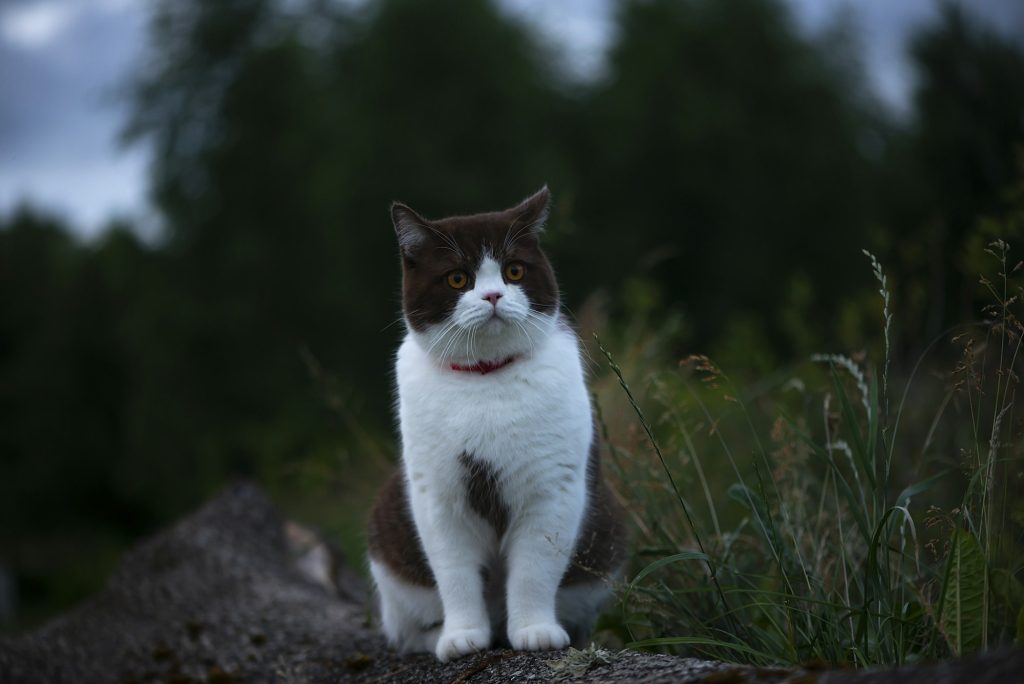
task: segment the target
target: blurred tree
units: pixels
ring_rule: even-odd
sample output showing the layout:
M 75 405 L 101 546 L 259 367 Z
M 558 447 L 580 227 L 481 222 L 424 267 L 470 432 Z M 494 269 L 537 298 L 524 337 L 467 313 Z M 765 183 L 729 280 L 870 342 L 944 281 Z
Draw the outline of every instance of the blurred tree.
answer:
M 74 242 L 64 224 L 34 210 L 23 208 L 0 223 L 0 322 L 0 550 L 15 570 L 26 619 L 65 605 L 93 588 L 107 568 L 110 547 L 120 545 L 126 536 L 141 534 L 158 522 L 151 506 L 143 505 L 122 487 L 115 474 L 124 454 L 128 352 L 120 333 L 123 310 L 131 306 L 131 291 L 121 289 L 112 267 L 120 257 L 135 264 L 142 251 L 130 232 L 113 226 L 103 242 L 87 246 Z
M 169 226 L 154 290 L 162 293 L 143 332 L 160 331 L 146 343 L 148 366 L 134 408 L 131 452 L 161 465 L 133 471 L 133 479 L 164 487 L 168 481 L 195 481 L 194 495 L 231 472 L 278 473 L 281 467 L 346 439 L 342 422 L 328 419 L 304 357 L 337 376 L 346 408 L 381 431 L 389 425 L 390 359 L 399 334 L 398 269 L 387 205 L 400 197 L 426 213 L 483 210 L 509 204 L 563 170 L 556 135 L 560 100 L 541 53 L 525 30 L 502 16 L 490 2 L 387 0 L 352 16 L 331 3 L 278 3 L 262 0 L 211 3 L 177 0 L 158 4 L 151 29 L 156 53 L 135 84 L 130 138 L 153 140 L 157 153 L 153 177 L 154 196 Z
M 871 214 L 869 175 L 872 166 L 862 147 L 869 107 L 850 61 L 842 58 L 842 43 L 823 47 L 801 37 L 782 3 L 771 0 L 741 0 L 725 3 L 708 0 L 625 0 L 619 4 L 619 26 L 607 81 L 594 96 L 591 138 L 577 165 L 591 170 L 581 190 L 580 220 L 601 228 L 602 261 L 612 273 L 646 273 L 668 289 L 668 302 L 692 312 L 699 342 L 707 342 L 723 332 L 730 317 L 739 313 L 766 324 L 778 313 L 784 294 L 786 274 L 798 273 L 816 285 L 808 308 L 821 322 L 834 316 L 833 302 L 867 282 L 857 258 Z M 780 325 L 769 331 L 784 354 L 799 353 Z
M 884 168 L 886 181 L 882 185 L 886 210 L 886 221 L 904 287 L 903 329 L 923 331 L 919 347 L 954 321 L 968 320 L 978 314 L 975 301 L 978 263 L 964 263 L 965 243 L 979 216 L 1001 213 L 1002 197 L 1015 178 L 1015 150 L 1024 140 L 1024 47 L 982 27 L 959 6 L 947 3 L 938 22 L 921 30 L 910 43 L 910 52 L 918 74 L 911 126 L 895 144 Z
M 299 358 L 302 344 L 317 349 L 323 329 L 336 330 L 339 313 L 319 306 L 330 287 L 328 257 L 320 238 L 327 230 L 321 206 L 308 201 L 304 191 L 317 168 L 322 127 L 313 54 L 299 39 L 297 26 L 269 1 L 238 0 L 224 3 L 165 2 L 156 6 L 151 27 L 155 52 L 134 86 L 135 113 L 127 131 L 129 137 L 151 139 L 157 154 L 153 169 L 154 199 L 166 218 L 166 241 L 145 289 L 151 301 L 139 311 L 136 346 L 144 350 L 131 415 L 129 452 L 134 456 L 121 476 L 149 500 L 168 501 L 154 492 L 176 482 L 178 494 L 170 500 L 176 509 L 206 494 L 229 474 L 250 474 L 302 455 L 335 435 Z
M 125 292 L 117 290 L 107 271 L 107 245 L 114 241 L 113 236 L 97 248 L 83 248 L 73 242 L 61 224 L 27 209 L 11 217 L 0 232 L 0 287 L 19 296 L 2 298 L 0 366 L 0 447 L 4 471 L 0 495 L 3 530 L 24 526 L 38 530 L 65 522 L 68 515 L 115 522 L 131 505 L 110 479 L 109 461 L 120 451 L 123 434 L 124 347 L 118 336 L 119 310 L 125 301 Z M 153 521 L 127 521 L 130 526 Z M 135 244 L 127 233 L 116 234 Z

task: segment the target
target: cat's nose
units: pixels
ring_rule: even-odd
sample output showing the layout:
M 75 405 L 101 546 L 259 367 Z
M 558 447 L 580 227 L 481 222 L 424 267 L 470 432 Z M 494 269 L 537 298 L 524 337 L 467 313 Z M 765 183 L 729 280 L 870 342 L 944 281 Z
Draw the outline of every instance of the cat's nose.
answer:
M 497 306 L 498 299 L 502 297 L 501 293 L 494 291 L 486 293 L 481 297 L 490 302 L 491 302 L 492 306 Z

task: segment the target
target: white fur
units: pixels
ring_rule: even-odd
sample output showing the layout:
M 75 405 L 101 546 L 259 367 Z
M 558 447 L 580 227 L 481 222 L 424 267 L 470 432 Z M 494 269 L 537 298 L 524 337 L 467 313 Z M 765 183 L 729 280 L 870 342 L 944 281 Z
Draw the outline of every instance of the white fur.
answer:
M 371 569 L 379 594 L 383 630 L 389 644 L 403 653 L 434 651 L 440 632 L 440 627 L 434 627 L 443 620 L 443 610 L 437 589 L 411 585 L 394 576 L 386 566 L 371 559 Z
M 385 631 L 392 642 L 407 651 L 429 648 L 432 640 L 412 633 L 427 623 L 439 595 L 444 625 L 433 649 L 443 662 L 490 646 L 495 615 L 506 615 L 504 629 L 513 648 L 534 650 L 565 647 L 570 639 L 558 618 L 576 598 L 586 604 L 570 617 L 591 622 L 606 592 L 562 592 L 556 615 L 556 593 L 573 551 L 586 502 L 586 468 L 592 437 L 592 417 L 576 337 L 552 315 L 533 313 L 523 288 L 503 281 L 499 264 L 488 256 L 481 264 L 472 290 L 462 294 L 449 323 L 423 333 L 410 330 L 398 353 L 396 363 L 404 467 L 414 520 L 437 583 L 437 592 L 407 586 L 375 563 L 371 566 L 382 600 Z M 496 474 L 500 496 L 509 513 L 508 531 L 500 538 L 486 521 L 472 510 L 467 500 L 465 471 L 458 457 L 464 453 L 487 463 Z M 515 362 L 489 374 L 451 371 L 450 364 L 503 359 L 515 355 Z M 504 581 L 503 607 L 487 604 L 481 569 L 487 567 L 493 581 Z M 491 291 L 502 294 L 495 307 L 485 297 Z

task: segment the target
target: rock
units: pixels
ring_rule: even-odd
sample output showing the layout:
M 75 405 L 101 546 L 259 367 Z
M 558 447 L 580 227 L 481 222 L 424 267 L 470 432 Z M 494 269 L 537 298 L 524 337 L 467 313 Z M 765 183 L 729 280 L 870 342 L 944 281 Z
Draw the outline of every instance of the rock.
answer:
M 365 609 L 360 603 L 342 600 L 326 588 L 305 577 L 293 563 L 282 520 L 258 488 L 245 484 L 232 487 L 191 516 L 130 551 L 102 591 L 79 607 L 23 638 L 0 642 L 0 681 L 37 682 L 254 681 L 274 681 L 278 667 L 289 662 L 289 656 L 315 647 L 343 642 L 366 650 Z
M 38 630 L 18 638 L 0 640 L 0 682 L 218 683 L 249 682 L 325 683 L 330 682 L 444 682 L 448 684 L 519 681 L 656 682 L 737 684 L 786 681 L 831 684 L 924 684 L 1013 682 L 1024 669 L 1023 651 L 1010 651 L 911 670 L 852 673 L 740 667 L 723 663 L 645 653 L 595 650 L 536 653 L 492 651 L 442 665 L 429 655 L 401 657 L 391 652 L 370 626 L 366 586 L 331 545 L 307 528 L 283 520 L 259 489 L 249 483 L 232 486 L 202 509 L 130 551 L 99 594 Z

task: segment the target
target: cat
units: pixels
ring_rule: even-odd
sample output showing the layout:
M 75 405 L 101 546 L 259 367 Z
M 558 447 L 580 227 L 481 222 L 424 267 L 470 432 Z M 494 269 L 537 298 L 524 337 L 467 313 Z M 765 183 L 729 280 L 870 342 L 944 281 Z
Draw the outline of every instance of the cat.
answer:
M 433 652 L 443 662 L 501 644 L 520 650 L 542 650 L 584 645 L 626 557 L 623 514 L 602 479 L 592 411 L 585 383 L 578 338 L 562 317 L 557 282 L 539 241 L 548 214 L 549 192 L 546 186 L 513 209 L 429 221 L 401 203 L 391 206 L 401 259 L 403 313 L 407 331 L 396 357 L 397 401 L 403 464 L 380 491 L 368 522 L 369 561 L 380 602 L 382 628 L 389 643 L 402 652 Z

